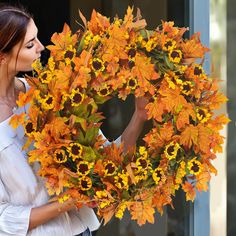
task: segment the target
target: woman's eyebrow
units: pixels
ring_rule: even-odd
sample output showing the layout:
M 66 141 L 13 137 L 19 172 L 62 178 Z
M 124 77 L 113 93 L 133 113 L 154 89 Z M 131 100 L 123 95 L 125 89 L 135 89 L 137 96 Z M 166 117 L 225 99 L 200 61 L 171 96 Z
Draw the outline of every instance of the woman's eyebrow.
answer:
M 27 45 L 28 43 L 35 40 L 35 37 L 33 37 L 33 38 L 26 42 Z

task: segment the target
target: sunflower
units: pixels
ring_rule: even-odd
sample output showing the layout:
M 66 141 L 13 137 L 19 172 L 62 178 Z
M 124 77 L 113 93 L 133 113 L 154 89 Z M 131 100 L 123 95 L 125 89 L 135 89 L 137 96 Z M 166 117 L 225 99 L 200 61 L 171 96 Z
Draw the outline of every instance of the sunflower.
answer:
M 175 63 L 179 63 L 181 61 L 182 57 L 182 52 L 179 50 L 176 49 L 169 52 L 169 58 L 171 62 Z
M 192 160 L 188 162 L 187 167 L 190 173 L 191 174 L 195 175 L 199 175 L 202 171 L 203 168 L 201 162 L 197 160 L 196 159 L 195 157 L 193 160 L 192 158 Z
M 108 161 L 104 163 L 104 172 L 105 172 L 104 176 L 111 176 L 115 174 L 117 170 L 117 168 L 115 164 L 113 163 L 115 162 L 109 161 Z
M 171 51 L 175 48 L 176 44 L 176 41 L 175 41 L 171 39 L 167 39 L 164 43 L 163 45 L 163 49 L 166 51 Z
M 86 176 L 83 176 L 79 178 L 79 186 L 81 190 L 86 191 L 90 189 L 91 189 L 92 185 L 92 181 L 90 177 Z
M 142 156 L 138 158 L 137 157 L 136 164 L 136 165 L 139 171 L 141 170 L 145 170 L 149 168 L 150 164 L 150 160 L 146 159 L 146 158 Z
M 80 89 L 72 89 L 71 93 L 69 97 L 71 101 L 71 105 L 73 106 L 77 106 L 81 105 L 84 99 L 84 94 L 83 94 L 78 90 Z
M 97 58 L 93 58 L 93 59 L 90 64 L 91 64 L 92 68 L 96 75 L 100 72 L 104 71 L 105 69 L 104 63 L 101 59 Z
M 182 91 L 182 93 L 186 95 L 190 95 L 192 93 L 193 89 L 193 85 L 191 81 L 186 81 L 182 83 L 180 87 Z
M 69 147 L 67 149 L 69 153 L 70 157 L 71 156 L 73 160 L 74 161 L 80 157 L 81 157 L 83 149 L 82 145 L 78 143 L 70 143 Z
M 41 101 L 42 107 L 43 108 L 46 110 L 50 110 L 54 108 L 55 102 L 55 98 L 50 94 L 46 95 Z
M 64 52 L 64 57 L 66 65 L 70 65 L 76 54 L 76 49 L 71 45 L 69 45 Z
M 53 77 L 53 73 L 50 71 L 44 71 L 46 72 L 42 72 L 39 77 L 39 80 L 43 83 L 47 84 L 51 82 L 49 81 L 51 81 Z
M 118 175 L 114 177 L 115 183 L 116 186 L 120 189 L 125 189 L 127 190 L 129 186 L 128 183 L 128 176 L 126 172 L 125 174 L 123 170 L 122 173 L 118 173 Z
M 111 92 L 110 90 L 111 90 L 110 86 L 106 84 L 101 88 L 99 89 L 97 93 L 98 93 L 99 96 L 104 97 L 108 96 Z
M 161 180 L 163 181 L 165 180 L 164 176 L 164 172 L 162 168 L 158 167 L 156 168 L 152 171 L 152 177 L 155 183 L 158 184 Z
M 165 148 L 164 152 L 166 156 L 169 160 L 175 159 L 176 158 L 178 154 L 178 149 L 179 151 L 180 147 L 179 143 L 172 141 L 172 142 L 168 144 Z
M 204 72 L 202 66 L 198 65 L 195 65 L 194 67 L 194 71 L 193 71 L 195 76 L 199 76 L 200 77 L 203 73 Z
M 207 109 L 203 108 L 196 108 L 197 115 L 197 119 L 202 123 L 204 123 L 210 119 L 211 115 L 208 111 Z
M 130 78 L 129 78 L 127 83 L 127 87 L 134 90 L 134 88 L 135 90 L 138 84 L 136 79 L 132 77 Z
M 77 171 L 78 175 L 82 176 L 87 175 L 88 175 L 93 167 L 93 163 L 90 163 L 86 161 L 80 161 L 77 165 Z
M 54 157 L 54 161 L 57 163 L 65 163 L 67 160 L 67 156 L 64 150 L 60 149 L 59 149 L 55 151 L 53 155 Z
M 26 135 L 31 136 L 34 134 L 35 130 L 34 123 L 33 125 L 32 121 L 28 120 L 24 126 L 24 128 Z

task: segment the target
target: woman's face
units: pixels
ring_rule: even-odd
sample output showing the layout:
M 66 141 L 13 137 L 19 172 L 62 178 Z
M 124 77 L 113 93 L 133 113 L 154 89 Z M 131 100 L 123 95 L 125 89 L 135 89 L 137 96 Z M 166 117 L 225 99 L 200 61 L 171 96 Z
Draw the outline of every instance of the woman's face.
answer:
M 41 51 L 44 50 L 44 47 L 38 39 L 37 36 L 38 30 L 33 20 L 31 19 L 27 27 L 27 29 L 25 37 L 22 46 L 20 41 L 16 46 L 14 46 L 10 54 L 9 53 L 8 67 L 8 71 L 13 71 L 17 73 L 21 71 L 25 72 L 28 71 L 32 70 L 32 63 L 41 56 Z

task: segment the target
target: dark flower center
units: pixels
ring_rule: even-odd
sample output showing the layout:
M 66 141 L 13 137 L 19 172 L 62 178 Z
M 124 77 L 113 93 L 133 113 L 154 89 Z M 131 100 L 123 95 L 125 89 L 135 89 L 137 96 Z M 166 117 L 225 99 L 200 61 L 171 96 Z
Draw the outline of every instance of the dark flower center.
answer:
M 191 170 L 195 171 L 193 172 L 198 172 L 200 168 L 199 167 L 196 163 L 193 163 L 193 167 L 192 165 Z
M 191 89 L 190 85 L 188 84 L 183 86 L 183 90 L 186 90 L 187 91 Z
M 78 93 L 74 95 L 73 98 L 73 102 L 76 103 L 80 103 L 82 101 L 82 97 L 81 94 Z
M 75 145 L 73 145 L 71 149 L 73 155 L 79 155 L 81 148 Z
M 25 126 L 26 129 L 27 134 L 28 133 L 32 133 L 34 130 L 33 125 L 30 121 L 28 124 L 27 122 L 26 128 Z
M 46 101 L 46 102 L 48 105 L 52 104 L 53 100 L 52 96 L 51 98 L 50 96 Z
M 205 117 L 205 112 L 203 110 L 199 110 L 198 112 L 200 116 Z
M 86 180 L 82 180 L 81 182 L 81 186 L 85 189 L 88 189 L 89 188 L 88 183 Z
M 101 62 L 97 61 L 93 61 L 93 63 L 92 64 L 94 69 L 97 70 L 101 69 L 102 65 Z
M 45 80 L 47 79 L 47 73 L 45 73 L 42 75 L 42 79 Z
M 100 90 L 100 94 L 104 95 L 104 96 L 108 94 L 108 89 L 106 88 L 104 88 Z
M 133 60 L 129 60 L 128 63 L 128 65 L 130 69 L 134 67 L 135 66 L 135 62 Z
M 174 50 L 171 54 L 172 59 L 173 58 L 177 58 L 181 56 L 180 55 L 179 52 L 175 51 Z
M 146 160 L 140 159 L 140 165 L 143 166 L 141 167 L 145 169 L 147 167 L 147 163 Z
M 194 70 L 194 75 L 201 75 L 202 73 L 202 69 L 198 67 L 195 67 Z
M 167 49 L 173 45 L 171 41 L 169 41 L 165 43 L 165 46 Z
M 130 87 L 134 87 L 136 84 L 134 79 L 130 79 L 128 82 L 128 84 Z
M 134 57 L 136 54 L 136 50 L 133 48 L 132 48 L 128 51 L 128 55 L 131 57 Z
M 64 159 L 64 155 L 61 153 L 56 153 L 56 159 L 59 161 L 63 161 Z
M 115 169 L 115 167 L 112 163 L 108 163 L 105 168 L 106 169 L 108 174 L 110 174 L 114 173 Z
M 88 165 L 86 164 L 80 164 L 79 167 L 79 172 L 83 174 L 85 174 L 89 169 L 88 170 Z
M 174 152 L 174 146 L 172 145 L 167 148 L 167 153 L 170 155 L 172 155 L 172 152 Z
M 155 173 L 157 177 L 161 178 L 161 171 L 160 170 L 156 170 Z
M 67 58 L 72 59 L 74 55 L 74 52 L 72 51 L 67 51 L 65 54 L 65 58 Z

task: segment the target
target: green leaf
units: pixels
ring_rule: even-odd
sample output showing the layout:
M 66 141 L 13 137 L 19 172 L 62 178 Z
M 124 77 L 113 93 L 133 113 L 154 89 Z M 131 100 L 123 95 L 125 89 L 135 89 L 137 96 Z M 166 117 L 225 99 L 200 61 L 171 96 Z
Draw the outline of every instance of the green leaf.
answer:
M 89 146 L 83 146 L 83 159 L 90 162 L 96 160 L 96 155 L 93 149 Z

